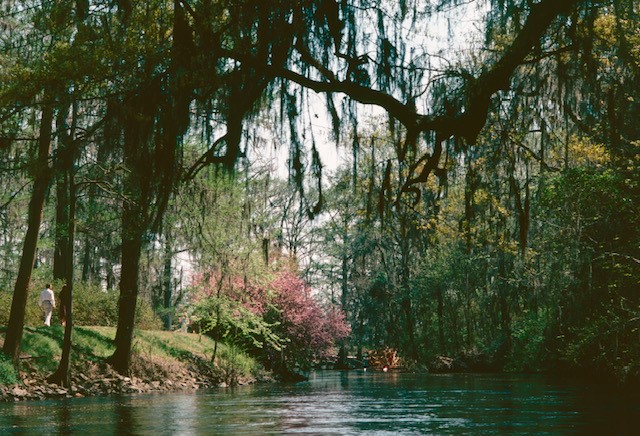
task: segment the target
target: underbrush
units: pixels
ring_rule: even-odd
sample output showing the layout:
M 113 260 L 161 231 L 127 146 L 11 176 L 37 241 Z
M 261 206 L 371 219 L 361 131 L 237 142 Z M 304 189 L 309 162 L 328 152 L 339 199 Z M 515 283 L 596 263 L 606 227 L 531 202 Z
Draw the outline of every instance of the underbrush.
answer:
M 213 364 L 214 371 L 222 381 L 228 385 L 235 385 L 240 383 L 244 380 L 252 378 L 260 378 L 260 374 L 263 370 L 256 360 L 245 353 L 238 347 L 230 344 L 218 343 L 215 358 Z
M 9 385 L 17 383 L 17 377 L 13 366 L 11 361 L 2 353 L 0 353 L 0 385 Z
M 73 289 L 73 308 L 74 324 L 80 326 L 117 326 L 119 291 L 115 290 L 104 291 L 99 286 L 76 283 Z M 43 324 L 42 312 L 38 305 L 39 295 L 46 283 L 34 281 L 30 287 L 25 316 L 25 326 L 39 326 Z M 159 317 L 153 310 L 150 303 L 143 299 L 139 298 L 136 307 L 136 327 L 149 330 L 162 328 L 162 323 Z M 0 291 L 0 325 L 7 325 L 12 301 L 12 292 Z M 62 283 L 53 282 L 53 289 L 58 303 Z M 53 312 L 52 325 L 60 325 L 58 310 Z

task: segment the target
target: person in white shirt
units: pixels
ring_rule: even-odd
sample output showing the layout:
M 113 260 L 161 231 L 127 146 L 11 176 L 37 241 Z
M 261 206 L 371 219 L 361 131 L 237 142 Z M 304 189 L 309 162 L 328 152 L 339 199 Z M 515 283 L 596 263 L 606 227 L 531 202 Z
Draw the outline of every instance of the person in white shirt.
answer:
M 51 284 L 47 284 L 44 290 L 41 292 L 39 300 L 39 305 L 44 312 L 44 325 L 50 326 L 51 318 L 53 310 L 56 307 L 55 302 L 54 294 L 51 288 Z

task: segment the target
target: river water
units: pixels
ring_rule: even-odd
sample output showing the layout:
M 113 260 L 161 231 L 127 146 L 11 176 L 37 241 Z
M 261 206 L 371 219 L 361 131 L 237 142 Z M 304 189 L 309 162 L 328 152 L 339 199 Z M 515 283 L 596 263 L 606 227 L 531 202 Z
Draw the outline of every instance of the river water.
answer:
M 348 372 L 326 371 L 312 373 L 309 381 L 295 384 L 265 384 L 187 393 L 68 399 L 4 404 L 0 404 L 0 433 L 125 434 L 150 434 L 256 435 L 289 433 L 346 435 L 353 434 L 395 435 L 400 434 L 640 434 L 640 397 L 632 393 L 622 394 L 604 385 L 582 381 L 575 382 L 536 375 L 489 375 L 467 374 L 441 375 L 352 371 Z

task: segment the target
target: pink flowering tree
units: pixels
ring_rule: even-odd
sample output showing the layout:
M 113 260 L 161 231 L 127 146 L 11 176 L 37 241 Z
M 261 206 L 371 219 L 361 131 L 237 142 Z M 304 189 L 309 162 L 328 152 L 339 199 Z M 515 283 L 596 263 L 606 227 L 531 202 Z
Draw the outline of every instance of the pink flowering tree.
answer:
M 348 336 L 351 330 L 345 319 L 344 314 L 335 307 L 324 308 L 312 294 L 311 289 L 303 280 L 293 273 L 288 271 L 281 271 L 269 284 L 273 306 L 265 315 L 267 322 L 273 323 L 278 335 L 287 341 L 284 348 L 278 353 L 271 352 L 268 358 L 271 365 L 274 369 L 286 372 L 297 368 L 308 369 L 313 361 L 331 358 L 335 357 L 335 342 Z
M 265 292 L 258 288 L 245 285 L 243 280 L 225 277 L 215 272 L 208 272 L 195 276 L 193 284 L 190 312 L 192 327 L 202 333 L 210 335 L 215 341 L 225 341 L 240 346 L 249 351 L 265 348 L 276 350 L 281 350 L 285 341 L 275 333 L 274 325 L 265 321 L 264 314 L 268 305 Z M 212 361 L 216 358 L 217 345 L 213 351 Z
M 191 310 L 196 327 L 218 340 L 230 341 L 261 357 L 267 367 L 282 375 L 291 374 L 296 368 L 307 370 L 313 361 L 335 357 L 335 342 L 349 335 L 350 329 L 342 312 L 334 307 L 323 307 L 313 295 L 310 287 L 295 274 L 289 271 L 280 271 L 262 284 L 248 283 L 245 279 L 225 278 L 213 272 L 199 275 L 194 279 Z

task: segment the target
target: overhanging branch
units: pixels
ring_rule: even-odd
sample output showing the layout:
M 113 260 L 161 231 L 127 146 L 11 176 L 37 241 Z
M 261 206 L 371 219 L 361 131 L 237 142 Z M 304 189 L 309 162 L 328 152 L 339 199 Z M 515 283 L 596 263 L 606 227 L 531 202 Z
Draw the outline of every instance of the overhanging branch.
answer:
M 431 111 L 440 115 L 427 115 L 417 113 L 413 105 L 406 104 L 387 93 L 346 80 L 342 81 L 336 79 L 336 75 L 331 72 L 305 50 L 301 51 L 302 61 L 319 71 L 326 80 L 317 80 L 281 66 L 265 65 L 253 56 L 234 52 L 230 50 L 223 50 L 222 55 L 240 62 L 260 71 L 267 77 L 278 77 L 292 82 L 318 93 L 341 93 L 362 104 L 378 106 L 400 122 L 414 135 L 424 132 L 434 132 L 438 140 L 436 146 L 440 146 L 441 142 L 453 136 L 462 138 L 469 144 L 474 144 L 480 132 L 486 123 L 492 97 L 501 90 L 509 90 L 511 77 L 518 67 L 522 65 L 556 18 L 567 13 L 578 4 L 587 0 L 544 0 L 531 5 L 529 14 L 520 31 L 495 64 L 486 68 L 477 78 L 467 77 L 467 92 L 462 112 L 441 114 L 444 111 Z M 437 166 L 440 155 L 436 149 L 432 155 L 423 155 L 417 164 L 412 166 L 413 172 L 420 171 L 417 176 L 410 175 L 400 192 L 407 192 L 411 185 L 424 182 Z

